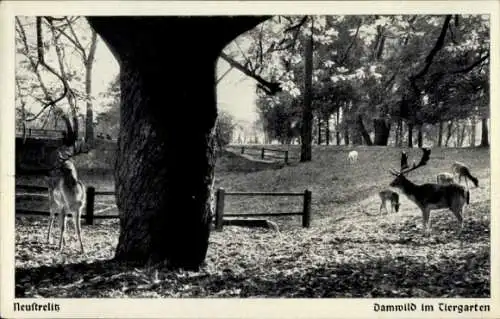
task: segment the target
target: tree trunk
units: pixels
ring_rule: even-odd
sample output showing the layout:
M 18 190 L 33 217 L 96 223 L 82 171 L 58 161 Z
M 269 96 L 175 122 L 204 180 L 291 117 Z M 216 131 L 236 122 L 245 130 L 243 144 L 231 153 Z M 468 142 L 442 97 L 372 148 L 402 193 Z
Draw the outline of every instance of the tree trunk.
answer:
M 302 138 L 300 162 L 312 161 L 312 123 L 313 119 L 312 110 L 312 79 L 313 57 L 313 37 L 312 33 L 313 29 L 311 25 L 311 34 L 306 41 L 304 52 L 305 57 L 304 95 L 304 99 L 302 119 L 303 120 L 301 134 Z M 313 22 L 312 17 L 310 17 L 312 22 Z
M 211 211 L 211 191 L 215 164 L 214 139 L 214 127 L 217 113 L 216 109 L 215 82 L 216 77 L 215 66 L 219 54 L 225 45 L 236 36 L 266 19 L 262 17 L 188 17 L 88 17 L 90 24 L 107 43 L 120 64 L 121 102 L 121 121 L 115 170 L 116 200 L 120 215 L 120 235 L 114 259 L 144 264 L 161 262 L 175 268 L 198 269 L 205 259 L 210 231 Z M 204 54 L 199 56 L 199 43 L 193 38 L 211 38 L 203 47 Z M 192 74 L 196 74 L 196 94 L 193 95 Z M 193 125 L 189 130 L 184 129 L 186 121 Z M 169 41 L 157 41 L 166 37 Z M 192 117 L 194 108 L 197 114 Z
M 322 131 L 322 125 L 321 118 L 318 114 L 317 121 L 317 144 L 320 145 L 321 145 L 322 141 L 321 133 Z
M 408 147 L 411 148 L 413 147 L 413 139 L 412 141 L 413 135 L 413 124 L 409 123 L 408 122 L 407 128 L 408 126 Z
M 442 147 L 443 130 L 443 122 L 441 121 L 439 122 L 438 133 L 438 147 Z
M 473 115 L 470 120 L 471 121 L 470 134 L 470 147 L 475 147 L 476 133 L 476 119 L 475 115 Z
M 373 145 L 370 136 L 365 127 L 362 119 L 362 115 L 360 114 L 358 114 L 357 119 L 357 126 L 360 133 L 366 145 L 370 146 Z
M 86 73 L 85 86 L 87 98 L 86 107 L 85 138 L 86 142 L 93 146 L 94 142 L 94 134 L 93 111 L 93 106 L 91 98 L 92 96 L 92 74 L 97 43 L 97 33 L 94 31 L 92 31 L 92 35 L 90 49 L 88 55 L 87 61 L 85 61 Z
M 488 138 L 488 133 L 487 118 L 483 118 L 481 122 L 482 126 L 481 124 L 482 131 L 481 129 L 481 141 L 480 146 L 483 147 L 488 147 L 490 146 Z
M 421 148 L 422 148 L 423 144 L 423 133 L 422 129 L 423 127 L 422 125 L 418 125 L 417 142 L 418 147 Z
M 449 121 L 447 125 L 447 134 L 445 142 L 445 147 L 448 147 L 449 141 L 453 133 L 453 121 Z
M 336 123 L 335 127 L 336 137 L 336 144 L 339 145 L 340 145 L 340 111 L 340 106 L 337 110 L 336 115 Z
M 344 143 L 345 145 L 349 145 L 350 142 L 349 137 L 349 127 L 348 123 L 345 123 L 344 134 Z
M 330 116 L 327 116 L 325 119 L 325 127 L 326 141 L 326 145 L 329 145 L 330 143 Z
M 374 138 L 374 145 L 385 146 L 387 146 L 389 138 L 391 127 L 390 123 L 385 119 L 383 118 L 377 118 L 373 120 L 373 122 L 375 135 Z

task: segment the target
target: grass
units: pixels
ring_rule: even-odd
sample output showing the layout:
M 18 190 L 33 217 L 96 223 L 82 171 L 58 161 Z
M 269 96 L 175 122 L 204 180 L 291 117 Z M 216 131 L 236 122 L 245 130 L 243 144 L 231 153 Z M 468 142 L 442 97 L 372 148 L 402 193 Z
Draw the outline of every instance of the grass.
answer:
M 302 229 L 299 217 L 268 218 L 280 225 L 280 233 L 269 230 L 238 227 L 225 227 L 223 232 L 212 232 L 206 263 L 199 272 L 167 271 L 154 267 L 139 269 L 109 261 L 113 256 L 119 233 L 118 221 L 99 221 L 93 226 L 82 226 L 86 254 L 79 256 L 75 239 L 70 242 L 72 247 L 59 254 L 53 245 L 46 245 L 47 220 L 42 218 L 22 217 L 16 219 L 16 297 L 486 297 L 490 296 L 490 166 L 488 149 L 433 149 L 431 159 L 427 165 L 409 174 L 409 178 L 417 183 L 434 182 L 437 172 L 448 171 L 454 159 L 467 163 L 480 181 L 480 188 L 471 188 L 471 204 L 466 210 L 464 232 L 459 236 L 456 231 L 458 225 L 451 212 L 444 210 L 431 212 L 431 236 L 422 236 L 421 212 L 402 195 L 400 213 L 379 216 L 378 190 L 387 186 L 391 179 L 388 168 L 398 166 L 400 150 L 395 148 L 359 147 L 359 159 L 355 165 L 349 165 L 346 160 L 349 149 L 334 146 L 313 148 L 313 162 L 289 165 L 279 169 L 272 165 L 259 164 L 259 170 L 251 169 L 252 161 L 235 158 L 218 161 L 216 185 L 230 191 L 301 191 L 307 188 L 313 191 L 313 216 L 311 229 Z M 227 197 L 225 211 L 230 213 L 301 211 L 301 198 L 257 197 Z M 111 187 L 110 178 L 84 176 L 87 182 L 93 179 L 103 188 Z M 419 160 L 420 150 L 409 150 L 409 160 Z

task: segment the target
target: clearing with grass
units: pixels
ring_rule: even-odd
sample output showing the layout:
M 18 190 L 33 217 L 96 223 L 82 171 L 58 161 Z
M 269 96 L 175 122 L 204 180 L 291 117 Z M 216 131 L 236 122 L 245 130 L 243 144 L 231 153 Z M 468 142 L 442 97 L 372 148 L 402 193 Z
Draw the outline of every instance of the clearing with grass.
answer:
M 430 236 L 422 235 L 422 212 L 409 199 L 400 193 L 401 206 L 398 213 L 379 214 L 380 202 L 379 191 L 388 187 L 392 179 L 389 169 L 398 167 L 402 149 L 389 147 L 371 147 L 315 146 L 313 150 L 313 161 L 305 163 L 293 162 L 289 165 L 259 162 L 226 151 L 218 160 L 214 188 L 222 187 L 228 191 L 301 192 L 309 188 L 312 192 L 312 220 L 310 228 L 302 228 L 300 217 L 267 217 L 278 225 L 279 231 L 269 229 L 225 226 L 221 232 L 212 231 L 205 265 L 198 272 L 165 270 L 159 264 L 136 268 L 112 260 L 119 237 L 119 220 L 96 221 L 94 225 L 81 225 L 85 254 L 80 254 L 74 236 L 73 224 L 69 223 L 66 247 L 60 254 L 55 244 L 46 244 L 48 217 L 16 216 L 15 264 L 16 297 L 305 297 L 467 297 L 481 298 L 490 296 L 490 157 L 488 148 L 433 148 L 429 163 L 407 175 L 414 183 L 434 183 L 439 172 L 450 172 L 454 160 L 466 163 L 479 180 L 479 187 L 470 187 L 470 204 L 465 207 L 463 232 L 459 234 L 457 221 L 449 210 L 431 211 Z M 225 213 L 268 213 L 301 211 L 301 197 L 256 197 L 227 197 Z M 112 174 L 78 168 L 80 177 L 85 184 L 101 189 L 114 189 Z M 24 200 L 16 203 L 17 207 L 42 207 L 48 203 Z M 409 160 L 418 160 L 422 154 L 419 149 L 406 149 Z M 17 184 L 33 184 L 44 182 L 31 178 L 17 178 Z M 358 152 L 357 161 L 348 162 L 348 153 L 354 149 Z M 106 203 L 96 201 L 96 205 L 113 205 L 111 196 Z M 289 146 L 291 153 L 299 153 L 299 146 Z

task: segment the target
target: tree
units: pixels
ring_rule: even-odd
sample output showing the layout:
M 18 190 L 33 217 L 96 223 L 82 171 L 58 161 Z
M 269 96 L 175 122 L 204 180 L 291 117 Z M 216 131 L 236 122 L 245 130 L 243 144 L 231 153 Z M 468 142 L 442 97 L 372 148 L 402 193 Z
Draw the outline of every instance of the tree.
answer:
M 214 65 L 224 46 L 236 36 L 263 21 L 268 17 L 94 17 L 87 18 L 94 29 L 106 42 L 119 62 L 121 71 L 121 119 L 115 175 L 117 205 L 120 212 L 120 236 L 114 259 L 142 263 L 163 262 L 174 268 L 197 269 L 205 259 L 210 231 L 211 211 L 210 202 L 214 172 L 215 154 L 214 126 L 216 121 L 215 72 Z M 200 45 L 196 38 L 210 38 L 199 55 Z M 185 129 L 185 118 L 190 118 L 190 130 Z M 196 74 L 196 86 L 193 82 L 193 74 Z
M 215 141 L 217 149 L 219 152 L 223 150 L 223 148 L 231 142 L 235 125 L 233 117 L 228 113 L 224 111 L 219 110 L 216 124 Z

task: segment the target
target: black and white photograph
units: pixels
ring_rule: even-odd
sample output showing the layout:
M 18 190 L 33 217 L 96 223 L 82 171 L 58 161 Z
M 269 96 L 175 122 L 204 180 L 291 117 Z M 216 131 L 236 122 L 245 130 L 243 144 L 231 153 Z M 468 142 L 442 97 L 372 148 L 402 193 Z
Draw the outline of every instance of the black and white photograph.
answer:
M 464 8 L 449 6 L 432 12 L 433 2 L 423 1 L 428 11 L 398 10 L 361 9 L 365 0 L 336 12 L 334 2 L 315 3 L 314 9 L 294 10 L 294 3 L 284 1 L 267 13 L 262 0 L 253 15 L 251 1 L 241 1 L 236 10 L 224 10 L 232 1 L 223 2 L 204 13 L 202 1 L 167 11 L 168 2 L 146 2 L 151 12 L 129 10 L 121 14 L 119 6 L 131 7 L 135 1 L 87 2 L 103 11 L 77 10 L 54 2 L 45 9 L 32 10 L 8 0 L 0 8 L 12 43 L 2 47 L 2 65 L 11 65 L 1 78 L 10 88 L 2 91 L 2 199 L 2 280 L 8 277 L 13 286 L 2 285 L 2 317 L 96 316 L 89 298 L 99 298 L 99 302 L 119 300 L 156 300 L 162 317 L 180 316 L 180 311 L 161 303 L 192 299 L 188 317 L 312 317 L 315 313 L 314 300 L 332 301 L 331 311 L 319 311 L 317 318 L 392 316 L 493 318 L 500 315 L 499 292 L 491 277 L 499 278 L 495 244 L 500 244 L 492 204 L 495 119 L 492 108 L 498 97 L 498 48 L 492 45 L 493 34 L 498 33 L 498 1 L 480 1 L 483 11 L 467 12 L 477 1 L 463 1 Z M 232 310 L 196 312 L 196 301 L 232 301 Z M 246 311 L 243 303 L 275 300 L 297 305 Z M 153 310 L 138 306 L 128 312 L 118 306 L 101 306 L 121 316 L 150 316 Z M 69 298 L 83 303 L 76 310 L 63 302 Z

